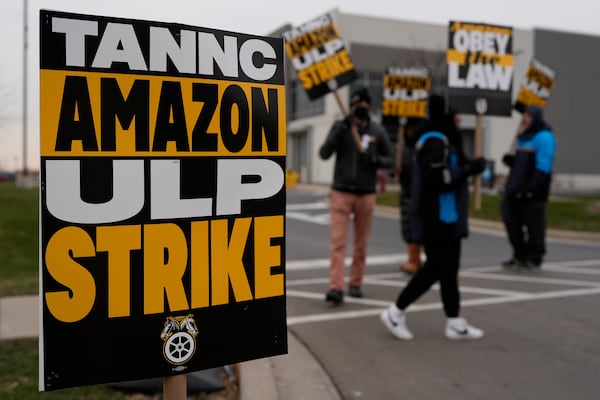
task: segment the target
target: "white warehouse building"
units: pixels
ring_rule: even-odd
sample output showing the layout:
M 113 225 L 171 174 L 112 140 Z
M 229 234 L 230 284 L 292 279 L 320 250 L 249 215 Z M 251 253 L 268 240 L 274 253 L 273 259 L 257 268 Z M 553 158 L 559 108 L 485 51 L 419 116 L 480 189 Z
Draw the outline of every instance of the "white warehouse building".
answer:
M 543 115 L 552 127 L 557 139 L 553 186 L 555 190 L 578 190 L 585 191 L 600 190 L 600 164 L 597 160 L 600 137 L 596 131 L 600 125 L 600 112 L 595 111 L 596 93 L 600 93 L 600 52 L 600 37 L 541 29 L 525 30 L 514 26 L 513 35 L 514 73 L 513 78 L 513 99 L 515 99 L 532 57 L 540 60 L 557 72 L 557 78 Z M 346 14 L 335 9 L 323 12 L 331 15 L 349 50 L 359 78 L 351 84 L 338 89 L 338 94 L 347 107 L 352 90 L 361 85 L 370 88 L 373 99 L 372 114 L 375 120 L 380 120 L 383 79 L 387 66 L 408 67 L 423 66 L 428 68 L 432 76 L 431 93 L 447 95 L 447 77 L 446 54 L 448 43 L 448 25 L 441 25 Z M 300 84 L 290 62 L 286 62 L 287 132 L 287 169 L 299 172 L 299 182 L 326 184 L 332 182 L 333 160 L 321 161 L 317 153 L 334 121 L 342 117 L 342 112 L 333 94 L 311 101 Z M 513 109 L 511 117 L 483 116 L 483 156 L 494 162 L 497 179 L 500 183 L 508 171 L 500 160 L 510 147 L 519 125 L 522 114 Z M 461 130 L 467 153 L 472 155 L 475 126 L 475 115 L 461 115 Z M 288 24 L 273 32 L 271 36 L 279 36 L 293 27 Z M 396 132 L 389 131 L 392 141 L 396 141 Z

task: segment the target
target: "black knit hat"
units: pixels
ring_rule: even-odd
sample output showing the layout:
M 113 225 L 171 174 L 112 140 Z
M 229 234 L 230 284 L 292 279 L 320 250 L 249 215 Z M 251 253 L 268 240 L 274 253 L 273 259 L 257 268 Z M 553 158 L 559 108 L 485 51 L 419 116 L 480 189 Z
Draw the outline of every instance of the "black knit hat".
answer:
M 443 96 L 435 94 L 429 96 L 428 107 L 429 119 L 438 119 L 443 117 L 445 113 L 445 100 Z
M 352 95 L 350 103 L 352 105 L 358 102 L 363 101 L 367 102 L 371 106 L 372 102 L 371 96 L 368 89 L 364 87 L 357 89 Z

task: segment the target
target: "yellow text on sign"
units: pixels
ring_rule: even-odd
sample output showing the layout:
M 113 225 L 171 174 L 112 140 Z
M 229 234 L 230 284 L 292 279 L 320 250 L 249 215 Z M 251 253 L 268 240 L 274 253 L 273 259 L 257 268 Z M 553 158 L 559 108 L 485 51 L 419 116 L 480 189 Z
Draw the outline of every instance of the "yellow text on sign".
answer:
M 165 297 L 171 312 L 202 308 L 226 304 L 280 296 L 284 294 L 284 271 L 274 272 L 274 268 L 281 267 L 282 258 L 281 247 L 273 242 L 284 237 L 284 217 L 279 215 L 252 218 L 236 218 L 230 228 L 227 220 L 197 221 L 191 223 L 189 242 L 180 227 L 171 223 L 143 225 L 102 226 L 96 228 L 95 240 L 83 229 L 73 226 L 60 229 L 50 238 L 44 254 L 47 271 L 53 279 L 64 286 L 66 290 L 46 291 L 44 297 L 47 309 L 53 317 L 62 322 L 71 323 L 82 320 L 92 311 L 97 295 L 97 286 L 92 272 L 79 263 L 77 259 L 95 257 L 104 251 L 108 256 L 107 274 L 108 278 L 108 318 L 126 317 L 131 315 L 131 252 L 143 251 L 143 314 L 164 313 Z M 250 235 L 253 236 L 253 280 L 249 279 L 243 257 Z M 188 288 L 184 284 L 184 274 L 189 271 L 190 276 Z M 233 288 L 234 300 L 229 297 L 229 287 Z
M 331 57 L 316 63 L 305 69 L 298 72 L 298 76 L 305 90 L 309 90 L 316 86 L 323 84 L 336 77 L 353 70 L 354 66 L 349 54 L 346 50 L 341 50 Z
M 389 116 L 412 117 L 424 118 L 427 114 L 427 100 L 417 101 L 388 100 L 387 100 L 382 100 L 382 115 Z

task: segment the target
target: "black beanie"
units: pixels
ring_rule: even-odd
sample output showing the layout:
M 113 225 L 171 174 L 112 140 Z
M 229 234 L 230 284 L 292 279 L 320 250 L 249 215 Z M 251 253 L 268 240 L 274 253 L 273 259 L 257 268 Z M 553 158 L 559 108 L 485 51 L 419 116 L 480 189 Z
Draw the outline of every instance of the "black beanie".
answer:
M 443 117 L 445 113 L 445 100 L 443 96 L 434 94 L 429 97 L 428 105 L 429 119 L 439 119 Z
M 367 88 L 363 87 L 358 89 L 352 94 L 350 104 L 352 105 L 360 101 L 364 101 L 368 103 L 370 105 L 372 104 L 372 100 L 369 92 Z

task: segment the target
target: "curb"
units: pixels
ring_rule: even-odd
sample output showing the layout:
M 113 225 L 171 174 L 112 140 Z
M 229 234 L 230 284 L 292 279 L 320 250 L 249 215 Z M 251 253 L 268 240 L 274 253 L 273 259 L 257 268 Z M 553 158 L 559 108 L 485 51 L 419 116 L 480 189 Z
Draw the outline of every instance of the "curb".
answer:
M 299 399 L 322 400 L 341 400 L 341 397 L 327 373 L 304 345 L 288 329 L 288 354 L 284 355 L 260 359 L 241 363 L 240 370 L 240 400 L 278 400 Z

